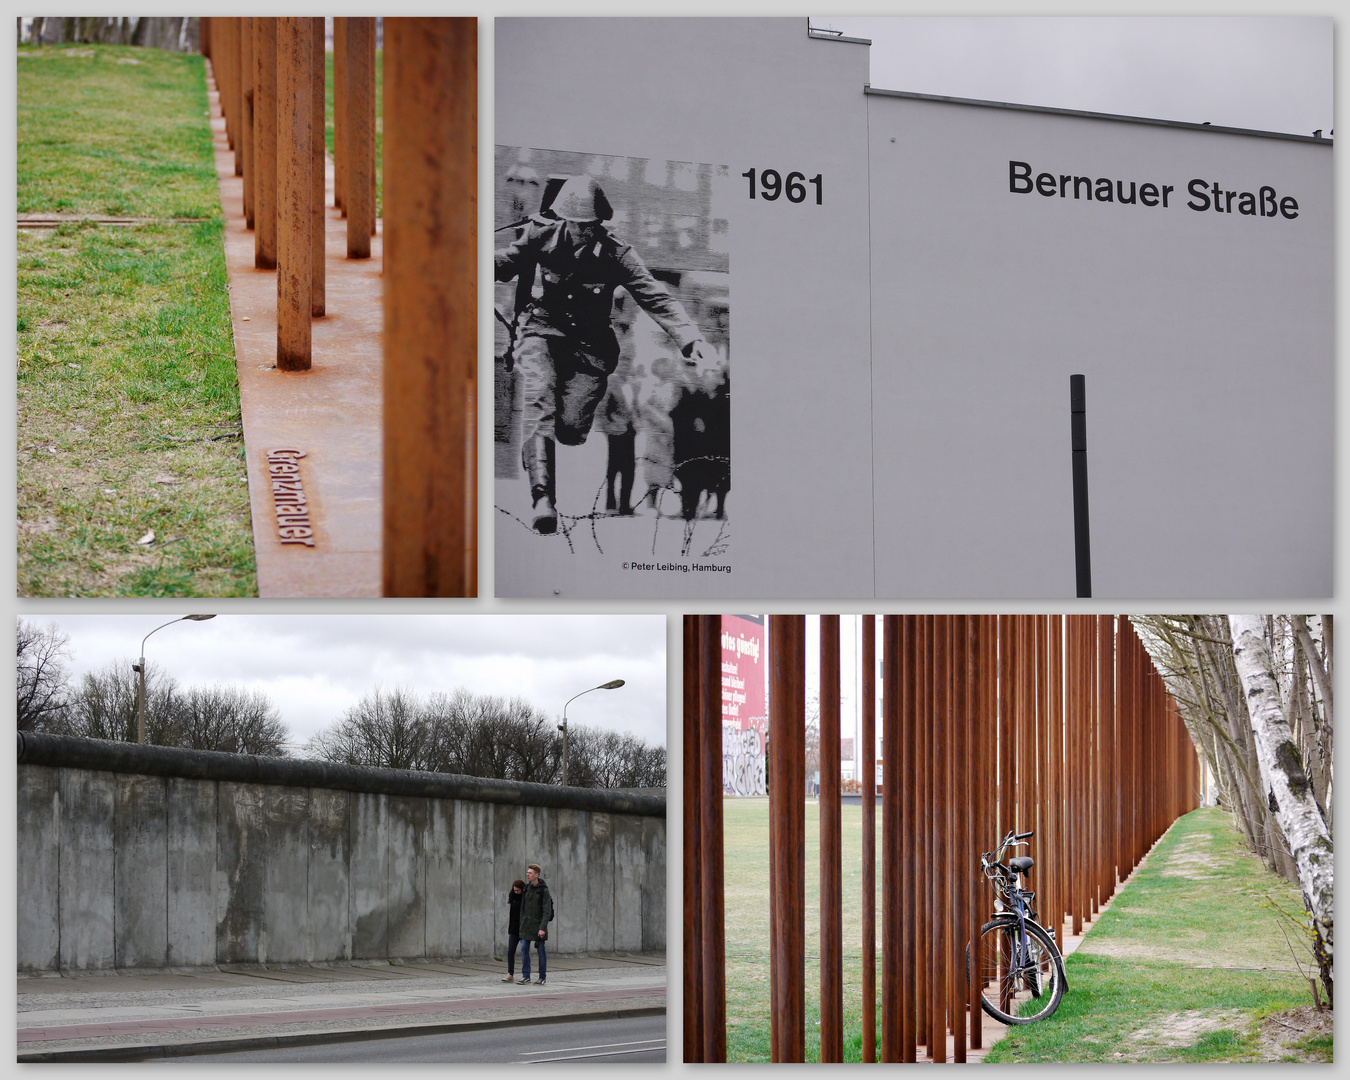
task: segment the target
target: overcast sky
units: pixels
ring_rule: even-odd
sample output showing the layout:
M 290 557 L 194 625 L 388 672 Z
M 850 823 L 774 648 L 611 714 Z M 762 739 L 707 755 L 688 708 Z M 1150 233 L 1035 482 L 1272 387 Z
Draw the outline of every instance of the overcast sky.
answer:
M 845 35 L 870 39 L 871 84 L 877 88 L 1247 128 L 1307 135 L 1320 128 L 1325 135 L 1334 127 L 1332 18 L 1326 17 L 1085 17 L 940 17 L 844 18 L 812 17 L 812 26 L 841 30 Z
M 146 657 L 184 686 L 229 682 L 266 691 L 299 743 L 329 723 L 377 685 L 406 687 L 422 693 L 462 686 L 476 693 L 521 697 L 558 718 L 570 696 L 613 679 L 626 679 L 625 687 L 586 694 L 568 707 L 568 722 L 629 731 L 651 743 L 666 745 L 666 618 L 660 615 L 261 615 L 224 613 L 207 622 L 181 622 L 155 632 L 146 645 Z M 72 667 L 77 676 L 113 661 L 131 662 L 144 636 L 173 616 L 158 613 L 129 615 L 33 615 L 25 618 L 38 624 L 57 623 L 71 639 Z

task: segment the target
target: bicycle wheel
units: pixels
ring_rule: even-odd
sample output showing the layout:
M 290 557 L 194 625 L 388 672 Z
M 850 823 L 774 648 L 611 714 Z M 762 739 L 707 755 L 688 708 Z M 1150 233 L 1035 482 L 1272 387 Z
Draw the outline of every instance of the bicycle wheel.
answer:
M 1004 917 L 990 921 L 983 926 L 974 957 L 967 946 L 967 976 L 978 980 L 982 1007 L 993 1018 L 1009 1025 L 1030 1023 L 1050 1017 L 1058 1007 L 1064 992 L 1064 972 L 1059 954 L 1048 935 L 1040 926 L 1030 922 L 1026 925 L 1028 944 L 1025 957 L 1018 957 L 1018 924 L 1016 919 Z

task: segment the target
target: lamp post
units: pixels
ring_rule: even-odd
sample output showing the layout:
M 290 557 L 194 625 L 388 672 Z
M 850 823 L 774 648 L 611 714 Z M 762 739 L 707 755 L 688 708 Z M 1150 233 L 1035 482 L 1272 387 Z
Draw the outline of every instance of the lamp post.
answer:
M 567 735 L 568 727 L 566 711 L 571 701 L 590 692 L 603 689 L 607 690 L 616 689 L 626 684 L 624 679 L 616 679 L 581 692 L 571 698 L 565 703 L 563 721 L 557 726 L 563 735 L 563 766 L 562 785 L 567 787 Z
M 156 627 L 143 638 L 139 659 L 133 668 L 139 675 L 137 702 L 137 741 L 141 744 L 146 743 L 145 730 L 146 681 L 145 644 L 149 637 L 158 630 L 179 621 L 204 621 L 214 618 L 216 614 L 189 614 Z

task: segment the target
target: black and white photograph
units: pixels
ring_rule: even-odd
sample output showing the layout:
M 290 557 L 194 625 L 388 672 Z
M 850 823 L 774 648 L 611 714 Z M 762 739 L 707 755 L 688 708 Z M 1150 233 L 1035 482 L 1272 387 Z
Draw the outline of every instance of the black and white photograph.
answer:
M 616 572 L 631 571 L 633 561 L 723 563 L 729 558 L 731 465 L 729 223 L 726 205 L 727 166 L 498 145 L 495 152 L 494 441 L 496 530 L 529 534 L 541 545 L 614 558 Z

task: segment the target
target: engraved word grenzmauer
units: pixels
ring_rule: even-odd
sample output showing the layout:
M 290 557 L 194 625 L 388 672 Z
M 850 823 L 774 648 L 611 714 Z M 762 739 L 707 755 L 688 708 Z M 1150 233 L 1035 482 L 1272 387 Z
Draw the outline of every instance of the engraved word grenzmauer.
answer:
M 292 448 L 268 450 L 267 457 L 279 541 L 283 544 L 302 544 L 308 547 L 314 547 L 313 530 L 297 460 L 306 456 L 306 451 Z

